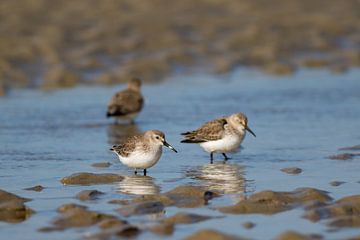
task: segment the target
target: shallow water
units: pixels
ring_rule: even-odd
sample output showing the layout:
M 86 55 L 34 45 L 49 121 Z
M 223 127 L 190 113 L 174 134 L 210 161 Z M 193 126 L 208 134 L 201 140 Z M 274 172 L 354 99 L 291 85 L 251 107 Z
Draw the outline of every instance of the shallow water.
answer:
M 95 189 L 107 193 L 98 200 L 85 203 L 91 209 L 113 214 L 119 206 L 106 203 L 113 199 L 128 199 L 137 194 L 151 194 L 167 191 L 177 186 L 189 184 L 207 186 L 211 189 L 223 192 L 225 196 L 212 200 L 208 206 L 192 209 L 166 208 L 165 216 L 170 216 L 179 211 L 190 212 L 223 217 L 189 225 L 178 225 L 172 238 L 182 238 L 200 229 L 213 228 L 224 232 L 257 239 L 273 238 L 286 230 L 296 230 L 302 233 L 319 233 L 330 239 L 342 239 L 359 234 L 359 230 L 345 228 L 334 232 L 326 226 L 327 220 L 314 223 L 302 218 L 304 211 L 300 208 L 270 216 L 256 214 L 242 215 L 225 215 L 212 208 L 232 204 L 243 197 L 265 189 L 290 191 L 300 187 L 313 187 L 328 191 L 334 199 L 360 193 L 360 159 L 344 161 L 328 160 L 327 156 L 339 153 L 338 148 L 360 144 L 360 70 L 353 70 L 343 75 L 333 75 L 326 71 L 300 71 L 294 75 L 285 77 L 268 76 L 250 69 L 241 69 L 223 78 L 200 74 L 173 77 L 159 85 L 145 85 L 143 91 L 146 101 L 146 106 L 134 125 L 113 125 L 111 120 L 105 119 L 105 108 L 110 96 L 123 86 L 103 87 L 80 87 L 68 90 L 46 93 L 34 90 L 15 90 L 8 97 L 0 99 L 0 189 L 34 199 L 26 204 L 37 212 L 29 219 L 19 224 L 0 223 L 0 239 L 78 239 L 92 232 L 97 232 L 97 227 L 66 230 L 62 232 L 40 233 L 36 229 L 49 225 L 57 215 L 56 208 L 65 203 L 73 202 L 83 204 L 73 197 L 80 191 L 86 189 Z M 196 145 L 180 144 L 181 132 L 194 129 L 206 120 L 240 111 L 245 112 L 249 119 L 249 125 L 258 137 L 246 136 L 241 153 L 231 154 L 232 159 L 224 164 L 221 155 L 215 155 L 215 164 L 209 165 L 209 156 Z M 120 164 L 115 155 L 108 151 L 109 147 L 125 137 L 149 129 L 160 129 L 166 133 L 168 142 L 178 150 L 178 155 L 166 148 L 159 163 L 148 171 L 148 177 L 133 176 L 133 171 Z M 63 186 L 58 180 L 73 173 L 84 172 L 115 172 L 127 177 L 119 184 L 85 186 Z M 146 224 L 162 217 L 153 215 L 145 217 L 130 217 L 129 222 L 136 224 Z M 294 166 L 304 169 L 300 175 L 289 175 L 280 171 L 281 168 Z M 106 161 L 113 163 L 108 169 L 93 168 L 91 164 Z M 39 184 L 46 187 L 41 193 L 21 190 Z M 253 221 L 257 226 L 249 231 L 240 225 L 247 221 Z M 347 182 L 335 188 L 328 184 L 335 180 Z M 146 231 L 139 238 L 159 238 Z

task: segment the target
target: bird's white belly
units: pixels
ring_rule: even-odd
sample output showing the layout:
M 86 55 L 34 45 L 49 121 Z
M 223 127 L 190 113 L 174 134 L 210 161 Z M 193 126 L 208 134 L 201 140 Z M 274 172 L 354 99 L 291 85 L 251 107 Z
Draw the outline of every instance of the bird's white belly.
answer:
M 211 153 L 211 152 L 218 153 L 222 153 L 233 152 L 237 150 L 240 146 L 240 145 L 243 140 L 244 136 L 240 136 L 235 134 L 233 135 L 229 135 L 219 140 L 214 141 L 210 141 L 202 143 L 200 143 L 200 145 L 206 152 Z
M 135 151 L 128 156 L 129 157 L 124 157 L 119 155 L 119 160 L 125 165 L 132 168 L 139 168 L 146 169 L 151 167 L 155 165 L 159 160 L 161 156 L 162 152 L 162 148 L 160 147 L 161 148 L 149 150 L 148 152 L 140 151 Z

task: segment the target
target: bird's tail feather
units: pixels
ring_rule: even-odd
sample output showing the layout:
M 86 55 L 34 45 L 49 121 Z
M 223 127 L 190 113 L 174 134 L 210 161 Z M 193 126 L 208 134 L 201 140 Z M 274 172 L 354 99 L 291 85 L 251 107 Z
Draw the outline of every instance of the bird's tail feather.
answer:
M 188 132 L 181 133 L 181 135 L 187 135 L 191 133 L 190 131 Z

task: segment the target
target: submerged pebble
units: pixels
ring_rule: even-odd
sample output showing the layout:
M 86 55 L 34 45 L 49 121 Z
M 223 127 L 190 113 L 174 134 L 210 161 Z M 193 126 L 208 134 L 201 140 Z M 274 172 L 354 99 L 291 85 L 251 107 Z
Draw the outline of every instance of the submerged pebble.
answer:
M 244 228 L 249 229 L 253 229 L 251 228 L 255 227 L 255 224 L 252 222 L 245 222 L 242 224 Z
M 37 185 L 33 187 L 25 188 L 24 190 L 32 191 L 41 192 L 44 188 L 44 187 L 40 185 Z
M 302 171 L 302 169 L 297 167 L 288 167 L 290 168 L 285 168 L 281 169 L 281 171 L 289 174 L 300 174 Z
M 340 148 L 339 150 L 344 151 L 350 151 L 355 150 L 353 151 L 360 150 L 360 144 L 358 145 L 356 145 L 349 147 Z
M 334 187 L 339 186 L 343 184 L 347 182 L 339 181 L 333 181 L 329 183 L 331 186 L 336 186 Z
M 100 163 L 95 163 L 90 166 L 92 166 L 98 168 L 107 168 L 111 166 L 111 163 L 107 162 L 98 162 Z
M 360 154 L 346 153 L 342 153 L 344 154 L 333 155 L 329 156 L 329 159 L 334 160 L 350 160 L 357 156 L 360 156 Z

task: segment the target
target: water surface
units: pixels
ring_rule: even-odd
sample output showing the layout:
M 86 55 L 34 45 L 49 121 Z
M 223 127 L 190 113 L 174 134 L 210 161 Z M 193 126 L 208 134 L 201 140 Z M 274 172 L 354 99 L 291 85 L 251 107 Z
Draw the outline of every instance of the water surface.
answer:
M 326 221 L 314 223 L 302 218 L 304 211 L 300 208 L 270 216 L 254 214 L 244 215 L 225 215 L 215 210 L 214 207 L 232 204 L 255 192 L 267 189 L 278 191 L 290 191 L 300 187 L 313 187 L 328 191 L 334 199 L 360 193 L 360 159 L 345 161 L 328 160 L 327 156 L 339 153 L 338 148 L 360 144 L 360 70 L 353 70 L 343 75 L 333 75 L 326 71 L 300 71 L 294 75 L 285 77 L 274 77 L 248 69 L 240 69 L 232 74 L 218 77 L 201 74 L 175 76 L 158 85 L 145 85 L 143 91 L 147 104 L 134 125 L 113 125 L 111 120 L 105 118 L 106 104 L 112 94 L 123 86 L 101 87 L 78 87 L 74 89 L 46 93 L 35 90 L 16 90 L 0 100 L 0 188 L 34 200 L 26 204 L 37 212 L 30 219 L 18 224 L 0 222 L 0 235 L 2 239 L 78 239 L 92 232 L 96 232 L 97 228 L 72 229 L 61 232 L 41 233 L 36 229 L 49 225 L 57 215 L 56 208 L 65 203 L 81 203 L 73 197 L 80 191 L 86 189 L 95 189 L 107 193 L 98 200 L 85 203 L 90 209 L 113 214 L 118 214 L 113 210 L 119 206 L 106 203 L 113 199 L 128 199 L 138 194 L 152 194 L 167 191 L 181 185 L 200 185 L 224 193 L 223 197 L 215 199 L 208 205 L 197 209 L 180 209 L 170 206 L 162 216 L 130 217 L 129 222 L 136 224 L 148 224 L 164 216 L 170 216 L 179 211 L 184 211 L 214 216 L 225 216 L 196 224 L 176 226 L 176 231 L 171 238 L 180 239 L 200 229 L 213 228 L 229 233 L 257 239 L 273 238 L 286 230 L 296 230 L 303 233 L 319 233 L 330 239 L 341 239 L 359 234 L 358 229 L 343 229 L 333 232 L 326 225 Z M 180 144 L 181 132 L 197 128 L 203 122 L 239 111 L 246 113 L 249 119 L 249 125 L 258 137 L 246 136 L 241 153 L 229 155 L 233 158 L 224 164 L 221 155 L 215 155 L 215 164 L 209 164 L 209 157 L 198 145 Z M 148 177 L 134 176 L 132 171 L 119 163 L 115 155 L 108 150 L 110 146 L 128 136 L 150 129 L 160 129 L 166 133 L 167 141 L 178 150 L 178 155 L 166 148 L 159 163 L 148 171 Z M 90 172 L 109 172 L 118 173 L 126 177 L 124 181 L 117 184 L 88 186 L 64 186 L 58 181 L 64 176 L 83 171 Z M 280 172 L 281 167 L 301 167 L 304 172 L 295 176 Z M 93 168 L 91 164 L 106 161 L 113 163 L 108 169 Z M 21 190 L 39 184 L 46 187 L 41 193 Z M 249 231 L 240 225 L 247 221 L 253 221 L 257 226 Z M 335 180 L 347 182 L 337 188 L 328 184 Z M 159 238 L 147 231 L 138 238 Z

